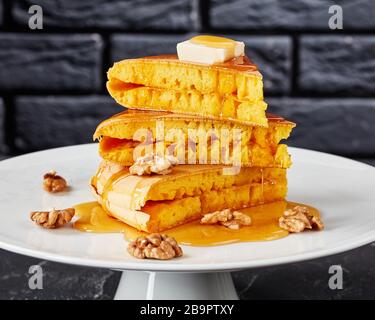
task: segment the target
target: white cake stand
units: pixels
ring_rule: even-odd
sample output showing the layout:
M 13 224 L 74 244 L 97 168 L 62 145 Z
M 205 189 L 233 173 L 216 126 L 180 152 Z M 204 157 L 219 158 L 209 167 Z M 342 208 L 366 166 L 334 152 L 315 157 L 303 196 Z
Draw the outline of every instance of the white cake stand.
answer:
M 7 250 L 43 259 L 77 265 L 108 268 L 124 271 L 115 298 L 120 299 L 238 299 L 229 271 L 294 262 L 321 257 L 338 253 L 375 241 L 375 169 L 370 166 L 343 158 L 309 150 L 290 148 L 294 163 L 289 173 L 289 199 L 298 202 L 308 203 L 320 209 L 326 226 L 324 232 L 309 232 L 291 235 L 278 241 L 234 244 L 215 247 L 184 247 L 184 257 L 167 261 L 141 260 L 132 258 L 127 254 L 125 241 L 121 234 L 93 234 L 80 232 L 68 227 L 55 230 L 46 230 L 33 225 L 28 218 L 30 211 L 70 207 L 75 204 L 93 200 L 88 187 L 89 178 L 95 171 L 99 161 L 97 154 L 97 145 L 89 144 L 43 151 L 22 156 L 0 162 L 0 247 Z M 49 195 L 41 189 L 41 176 L 51 168 L 65 176 L 72 188 L 64 194 Z

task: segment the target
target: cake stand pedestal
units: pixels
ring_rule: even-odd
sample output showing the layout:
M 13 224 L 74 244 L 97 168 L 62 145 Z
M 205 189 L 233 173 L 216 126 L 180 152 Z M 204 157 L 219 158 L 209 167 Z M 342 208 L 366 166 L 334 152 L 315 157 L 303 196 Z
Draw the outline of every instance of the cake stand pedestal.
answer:
M 162 272 L 130 271 L 123 271 L 114 299 L 117 300 L 137 300 L 135 299 L 155 300 L 238 300 L 238 296 L 235 289 L 231 276 L 229 272 L 198 273 Z

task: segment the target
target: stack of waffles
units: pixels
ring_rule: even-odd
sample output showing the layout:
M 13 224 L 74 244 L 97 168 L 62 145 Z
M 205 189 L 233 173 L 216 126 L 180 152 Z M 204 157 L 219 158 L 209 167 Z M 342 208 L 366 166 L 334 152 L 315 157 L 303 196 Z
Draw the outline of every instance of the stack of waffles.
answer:
M 99 153 L 103 160 L 91 182 L 94 195 L 108 214 L 140 230 L 147 232 L 160 232 L 197 219 L 208 213 L 229 208 L 234 210 L 285 199 L 287 190 L 286 169 L 290 167 L 291 161 L 286 145 L 279 142 L 288 138 L 295 124 L 278 116 L 266 114 L 267 105 L 263 98 L 263 85 L 262 76 L 255 65 L 244 55 L 240 54 L 222 62 L 206 63 L 182 60 L 176 55 L 157 56 L 125 60 L 116 63 L 109 69 L 107 87 L 110 94 L 119 104 L 125 106 L 127 110 L 104 121 L 97 128 L 94 138 L 99 140 Z M 135 174 L 129 168 L 143 164 L 147 159 L 155 161 L 153 165 L 163 167 L 150 174 Z M 164 168 L 165 163 L 173 164 L 173 168 Z

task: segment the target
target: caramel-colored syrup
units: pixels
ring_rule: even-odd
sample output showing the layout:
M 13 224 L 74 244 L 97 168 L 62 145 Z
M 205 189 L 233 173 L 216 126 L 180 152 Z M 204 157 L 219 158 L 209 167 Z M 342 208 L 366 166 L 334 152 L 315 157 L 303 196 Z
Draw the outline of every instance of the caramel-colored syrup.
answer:
M 299 205 L 308 207 L 310 211 L 313 215 L 319 215 L 319 211 L 308 205 L 284 201 L 279 201 L 244 209 L 240 211 L 249 215 L 252 220 L 252 225 L 243 227 L 238 230 L 232 230 L 220 225 L 200 225 L 199 220 L 176 227 L 164 232 L 173 237 L 181 244 L 196 246 L 212 246 L 238 242 L 265 241 L 280 239 L 287 236 L 288 232 L 280 228 L 278 224 L 279 217 L 281 217 L 286 209 Z M 138 230 L 120 221 L 109 216 L 96 201 L 80 204 L 74 207 L 79 218 L 74 224 L 74 228 L 85 232 L 108 233 L 124 233 L 126 240 L 132 240 L 145 233 Z
M 200 65 L 201 68 L 216 69 L 224 69 L 231 70 L 237 72 L 254 72 L 259 71 L 257 67 L 248 57 L 244 56 L 239 56 L 227 61 L 221 63 L 217 63 L 210 65 Z M 183 64 L 193 64 L 195 63 L 184 61 L 179 61 L 177 55 L 171 55 L 148 56 L 149 57 L 137 58 L 143 60 L 161 60 L 167 62 L 174 62 L 178 61 L 178 63 Z
M 102 198 L 102 205 L 104 208 L 105 210 L 107 207 L 108 195 L 112 190 L 113 192 L 113 187 L 116 181 L 121 178 L 126 176 L 127 173 L 129 175 L 128 169 L 129 168 L 125 167 L 124 168 L 113 174 L 112 174 L 106 182 L 103 188 L 103 192 L 101 196 Z
M 74 207 L 76 211 L 76 215 L 79 219 L 74 222 L 73 227 L 81 231 L 99 233 L 125 233 L 130 227 L 124 223 L 116 219 L 110 217 L 106 212 L 100 205 L 99 203 L 94 201 L 95 202 L 90 202 L 79 204 Z

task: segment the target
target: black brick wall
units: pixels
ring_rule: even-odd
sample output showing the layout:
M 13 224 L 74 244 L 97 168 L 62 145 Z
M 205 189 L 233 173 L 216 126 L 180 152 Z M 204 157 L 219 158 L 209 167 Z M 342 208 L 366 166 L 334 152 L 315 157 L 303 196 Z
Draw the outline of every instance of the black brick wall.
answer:
M 5 108 L 4 103 L 2 98 L 0 98 L 0 156 L 8 151 L 5 139 L 5 134 L 4 136 L 5 130 Z
M 344 13 L 344 29 L 357 30 L 373 30 L 375 27 L 375 2 L 372 0 L 294 0 L 290 1 L 280 0 L 233 0 L 229 1 L 223 0 L 211 0 L 211 9 L 209 13 L 212 27 L 218 29 L 254 30 L 259 31 L 266 30 L 273 31 L 278 30 L 307 32 L 305 31 L 327 31 L 327 23 L 330 16 L 327 9 L 332 5 L 338 4 L 342 6 Z
M 0 81 L 0 87 L 4 90 L 49 90 L 59 92 L 67 90 L 78 91 L 97 91 L 101 89 L 103 81 L 101 69 L 102 59 L 102 40 L 100 36 L 96 34 L 88 34 L 50 35 L 22 33 L 2 33 L 0 36 L 0 68 L 1 72 Z
M 299 125 L 290 139 L 290 144 L 355 157 L 375 157 L 375 0 L 267 0 L 105 0 L 0 0 L 0 157 L 52 147 L 89 142 L 94 129 L 99 121 L 122 109 L 109 98 L 105 89 L 105 72 L 114 61 L 130 57 L 175 52 L 175 43 L 198 33 L 212 33 L 226 35 L 246 42 L 248 55 L 258 64 L 264 76 L 265 92 L 271 110 L 296 121 Z M 342 5 L 344 13 L 344 30 L 329 30 L 328 25 L 328 7 L 334 4 Z M 30 30 L 28 26 L 28 8 L 33 4 L 41 4 L 44 14 L 44 30 Z
M 316 94 L 323 94 L 368 95 L 374 95 L 375 83 L 375 36 L 354 35 L 338 36 L 325 35 L 323 36 L 301 36 L 300 47 L 300 67 L 298 77 L 298 86 L 300 90 Z
M 16 23 L 22 26 L 26 24 L 29 18 L 27 11 L 32 4 L 40 4 L 43 8 L 46 28 L 52 27 L 72 29 L 97 28 L 103 29 L 140 30 L 189 30 L 196 22 L 196 18 L 194 14 L 194 1 L 186 0 L 129 0 L 125 1 L 121 0 L 53 0 L 13 0 L 14 4 L 12 7 L 12 15 Z
M 56 147 L 64 145 L 87 143 L 92 142 L 92 134 L 98 124 L 98 119 L 104 119 L 115 113 L 122 111 L 123 108 L 114 104 L 109 96 L 88 95 L 86 96 L 20 96 L 15 98 L 14 106 L 15 124 L 15 147 L 22 152 L 26 152 L 37 149 L 44 148 Z

